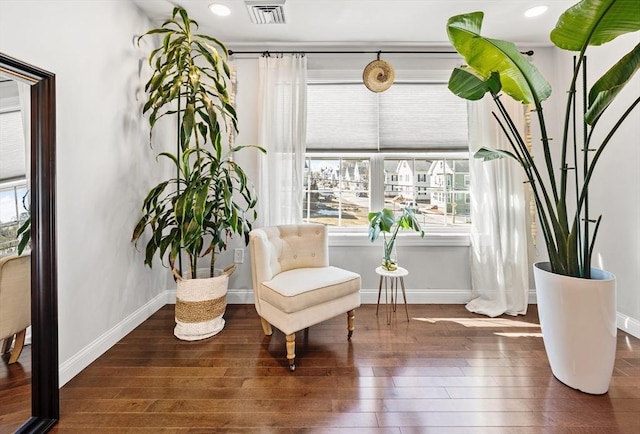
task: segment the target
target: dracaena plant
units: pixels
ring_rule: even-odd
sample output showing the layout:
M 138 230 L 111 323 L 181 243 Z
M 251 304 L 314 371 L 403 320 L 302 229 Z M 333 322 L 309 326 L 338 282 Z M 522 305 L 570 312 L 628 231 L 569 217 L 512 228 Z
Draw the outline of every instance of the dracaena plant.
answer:
M 223 135 L 231 129 L 237 132 L 237 118 L 227 90 L 230 77 L 230 69 L 227 62 L 228 52 L 224 45 L 215 38 L 194 32 L 198 26 L 183 8 L 175 7 L 170 20 L 165 21 L 160 28 L 150 30 L 143 36 L 162 35 L 162 44 L 149 54 L 152 75 L 145 87 L 148 98 L 142 111 L 149 115 L 150 139 L 157 121 L 166 116 L 177 120 L 176 154 L 165 152 L 159 154 L 174 164 L 176 176 L 155 186 L 144 199 L 141 217 L 133 231 L 132 242 L 137 243 L 149 227 L 152 232 L 145 249 L 145 263 L 151 267 L 153 258 L 156 254 L 162 259 L 168 254 L 169 266 L 175 270 L 182 251 L 188 257 L 190 275 L 196 277 L 197 259 L 210 254 L 210 275 L 213 276 L 216 254 L 226 249 L 229 238 L 235 234 L 244 237 L 246 244 L 252 221 L 256 216 L 255 209 L 256 201 L 254 191 L 244 171 L 233 159 L 234 154 L 247 146 L 228 146 L 223 143 Z
M 640 101 L 640 95 L 617 117 L 608 116 L 607 108 L 640 67 L 640 43 L 625 55 L 592 85 L 583 107 L 576 107 L 576 94 L 580 80 L 585 94 L 588 84 L 585 68 L 588 46 L 607 44 L 620 35 L 640 30 L 640 14 L 638 10 L 638 0 L 582 0 L 562 14 L 550 36 L 552 43 L 561 49 L 576 52 L 564 113 L 562 137 L 551 142 L 544 116 L 543 103 L 551 94 L 551 87 L 538 70 L 519 51 L 513 43 L 480 36 L 483 12 L 476 12 L 455 16 L 448 20 L 447 31 L 453 46 L 464 58 L 469 66 L 454 69 L 449 81 L 449 89 L 458 96 L 470 100 L 479 100 L 489 93 L 497 105 L 496 119 L 511 145 L 511 150 L 480 149 L 474 156 L 486 160 L 506 157 L 515 158 L 523 168 L 532 191 L 551 266 L 552 272 L 575 277 L 590 278 L 591 258 L 601 217 L 593 218 L 588 210 L 588 191 L 598 160 L 616 132 Z M 538 164 L 529 153 L 521 132 L 517 129 L 501 101 L 503 93 L 523 103 L 532 105 L 537 116 L 544 160 Z M 559 162 L 552 159 L 552 146 L 560 146 Z M 576 193 L 570 204 L 568 195 L 571 191 Z M 582 138 L 573 132 L 584 129 Z M 594 131 L 604 138 L 596 141 Z M 583 164 L 575 164 L 580 156 Z

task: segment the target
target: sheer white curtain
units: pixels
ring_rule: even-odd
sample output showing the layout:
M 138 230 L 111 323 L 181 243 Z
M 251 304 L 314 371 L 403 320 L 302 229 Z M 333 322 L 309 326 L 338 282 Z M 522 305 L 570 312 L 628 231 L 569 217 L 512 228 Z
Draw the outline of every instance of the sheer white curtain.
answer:
M 275 57 L 260 57 L 259 62 L 259 123 L 258 144 L 267 150 L 266 156 L 261 154 L 258 167 L 259 171 L 258 192 L 258 225 L 265 226 L 298 223 L 302 221 L 303 186 L 306 124 L 307 64 L 304 55 L 279 55 Z
M 470 172 L 472 180 L 471 205 L 473 219 L 471 231 L 471 259 L 472 299 L 466 306 L 469 311 L 494 317 L 502 314 L 517 315 L 526 313 L 528 297 L 528 276 L 526 208 L 522 168 L 514 159 L 506 158 L 485 162 L 472 156 L 482 146 L 497 149 L 511 150 L 510 145 L 490 111 L 498 109 L 490 97 L 486 97 L 481 101 L 469 104 L 469 126 Z M 524 106 L 505 96 L 502 100 L 522 135 L 525 123 Z

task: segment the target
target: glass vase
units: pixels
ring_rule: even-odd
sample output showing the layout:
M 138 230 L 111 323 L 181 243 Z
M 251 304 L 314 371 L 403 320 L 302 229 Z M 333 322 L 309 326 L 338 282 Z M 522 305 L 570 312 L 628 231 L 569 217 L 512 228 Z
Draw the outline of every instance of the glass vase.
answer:
M 390 248 L 385 242 L 382 261 L 382 268 L 388 271 L 396 271 L 398 267 L 397 254 L 395 243 L 393 243 Z

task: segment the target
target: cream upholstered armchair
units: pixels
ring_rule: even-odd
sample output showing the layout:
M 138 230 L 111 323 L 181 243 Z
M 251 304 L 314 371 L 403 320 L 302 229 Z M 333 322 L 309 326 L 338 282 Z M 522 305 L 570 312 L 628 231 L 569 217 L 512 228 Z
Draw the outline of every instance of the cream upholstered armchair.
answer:
M 255 307 L 261 319 L 265 335 L 272 335 L 271 326 L 275 326 L 286 335 L 286 346 L 290 369 L 295 371 L 295 333 L 299 331 L 341 314 L 347 313 L 348 339 L 351 338 L 354 328 L 355 308 L 360 307 L 360 294 L 361 280 L 358 274 L 329 265 L 327 231 L 326 226 L 320 224 L 276 225 L 250 231 L 250 249 Z
M 11 255 L 0 258 L 0 344 L 0 355 L 4 356 L 11 348 L 11 344 L 14 343 L 8 362 L 10 365 L 18 360 L 23 348 L 27 328 L 30 324 L 31 277 L 30 264 L 30 254 L 20 255 Z

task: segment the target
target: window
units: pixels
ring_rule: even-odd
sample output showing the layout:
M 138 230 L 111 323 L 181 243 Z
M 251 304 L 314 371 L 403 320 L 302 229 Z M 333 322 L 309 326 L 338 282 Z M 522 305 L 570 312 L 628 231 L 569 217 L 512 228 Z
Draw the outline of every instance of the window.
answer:
M 312 82 L 308 83 L 307 105 L 307 152 L 305 164 L 305 191 L 303 219 L 309 222 L 318 222 L 337 227 L 368 227 L 368 212 L 386 207 L 400 214 L 405 207 L 412 207 L 423 225 L 437 227 L 466 226 L 470 223 L 469 192 L 470 183 L 468 157 L 466 102 L 450 93 L 444 83 L 395 83 L 388 91 L 378 94 L 370 92 L 360 83 Z
M 25 198 L 27 191 L 25 153 L 25 143 L 22 116 L 19 105 L 17 84 L 12 81 L 5 81 L 0 84 L 0 219 L 0 255 L 16 251 L 18 243 L 17 236 L 17 230 L 28 217 L 28 212 L 23 204 L 29 202 Z
M 304 220 L 323 223 L 334 226 L 362 226 L 368 224 L 369 200 L 369 160 L 365 158 L 315 157 L 308 156 L 305 161 L 305 196 L 303 202 L 303 208 Z
M 27 201 L 24 196 L 27 194 L 26 181 L 21 181 L 9 186 L 6 183 L 5 186 L 0 185 L 0 254 L 10 253 L 16 251 L 18 243 L 17 236 L 17 231 L 28 217 L 28 212 L 24 205 Z

